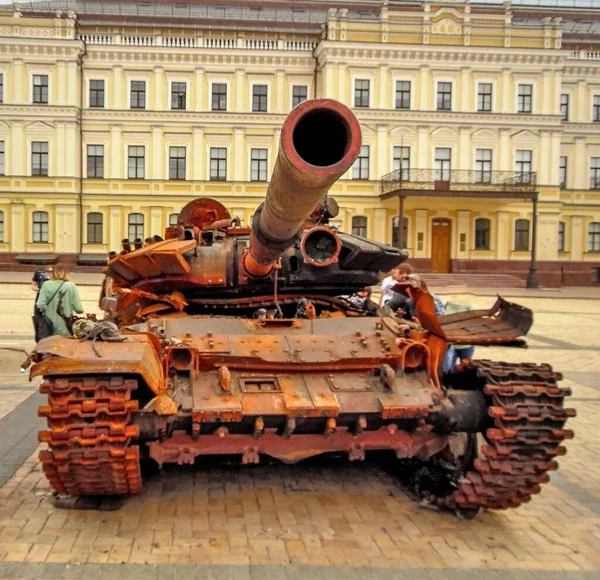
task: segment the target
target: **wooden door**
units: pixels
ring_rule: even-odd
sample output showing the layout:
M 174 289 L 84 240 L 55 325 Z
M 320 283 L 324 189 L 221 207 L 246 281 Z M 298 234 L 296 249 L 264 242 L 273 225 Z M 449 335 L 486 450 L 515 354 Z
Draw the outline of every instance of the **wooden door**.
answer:
M 432 272 L 443 273 L 447 273 L 451 271 L 451 220 L 447 219 L 438 218 L 433 220 L 432 225 L 432 248 L 431 252 L 432 264 Z

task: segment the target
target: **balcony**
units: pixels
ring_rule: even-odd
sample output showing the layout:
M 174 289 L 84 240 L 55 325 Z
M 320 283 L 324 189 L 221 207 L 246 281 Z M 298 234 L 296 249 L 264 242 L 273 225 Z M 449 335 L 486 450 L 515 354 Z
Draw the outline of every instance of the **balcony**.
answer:
M 516 198 L 531 199 L 537 194 L 536 173 L 531 172 L 461 170 L 416 169 L 395 170 L 383 176 L 381 180 L 381 198 L 386 199 L 399 196 L 475 197 L 488 198 Z

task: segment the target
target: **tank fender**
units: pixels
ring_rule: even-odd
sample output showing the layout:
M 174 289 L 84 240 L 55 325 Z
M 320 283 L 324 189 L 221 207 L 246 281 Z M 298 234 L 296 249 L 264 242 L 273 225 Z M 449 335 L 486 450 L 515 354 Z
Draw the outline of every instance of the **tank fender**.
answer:
M 109 375 L 121 375 L 125 374 L 138 375 L 143 379 L 150 390 L 157 396 L 166 391 L 166 383 L 161 362 L 160 347 L 155 336 L 148 333 L 125 334 L 126 340 L 122 342 L 114 342 L 82 340 L 71 337 L 54 336 L 41 340 L 33 351 L 34 364 L 30 372 L 30 379 L 41 376 L 104 374 Z

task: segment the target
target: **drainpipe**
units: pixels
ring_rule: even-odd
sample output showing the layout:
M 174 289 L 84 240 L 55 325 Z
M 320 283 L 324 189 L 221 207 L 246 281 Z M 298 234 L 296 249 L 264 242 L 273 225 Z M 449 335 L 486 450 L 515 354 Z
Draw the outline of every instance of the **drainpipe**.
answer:
M 83 253 L 84 216 L 83 213 L 83 180 L 85 165 L 85 157 L 83 149 L 83 113 L 84 91 L 84 77 L 83 70 L 84 58 L 87 54 L 87 45 L 85 40 L 81 39 L 83 46 L 83 51 L 78 58 L 78 63 L 80 71 L 80 94 L 79 117 L 79 145 L 81 160 L 80 165 L 79 188 L 79 255 Z M 79 33 L 77 25 L 77 35 Z
M 318 42 L 313 50 L 312 54 L 314 61 L 313 84 L 313 98 L 317 99 L 317 78 L 318 60 L 316 55 L 316 51 L 318 46 Z M 323 95 L 324 99 L 325 98 L 331 97 L 328 95 Z

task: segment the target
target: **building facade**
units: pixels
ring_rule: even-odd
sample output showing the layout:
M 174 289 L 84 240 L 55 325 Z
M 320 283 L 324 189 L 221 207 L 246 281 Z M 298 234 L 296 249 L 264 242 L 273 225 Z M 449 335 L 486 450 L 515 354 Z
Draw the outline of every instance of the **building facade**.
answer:
M 16 4 L 0 13 L 0 267 L 7 269 L 19 264 L 59 259 L 89 264 L 120 248 L 122 239 L 161 234 L 192 197 L 215 197 L 247 223 L 262 200 L 277 153 L 281 124 L 292 107 L 308 97 L 334 97 L 353 108 L 363 127 L 363 143 L 357 163 L 331 190 L 341 209 L 334 225 L 379 241 L 404 245 L 421 271 L 504 271 L 526 276 L 530 264 L 535 221 L 540 280 L 547 284 L 592 284 L 600 270 L 600 9 L 578 9 L 576 0 L 561 2 L 554 8 L 528 6 L 526 2 L 312 1 L 188 3 L 154 2 L 36 2 Z M 400 212 L 405 226 L 402 237 L 398 227 Z M 398 186 L 385 190 L 391 176 Z M 537 198 L 535 220 L 531 198 Z

